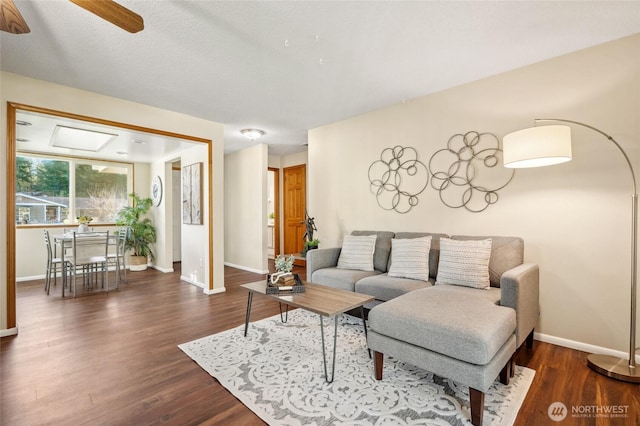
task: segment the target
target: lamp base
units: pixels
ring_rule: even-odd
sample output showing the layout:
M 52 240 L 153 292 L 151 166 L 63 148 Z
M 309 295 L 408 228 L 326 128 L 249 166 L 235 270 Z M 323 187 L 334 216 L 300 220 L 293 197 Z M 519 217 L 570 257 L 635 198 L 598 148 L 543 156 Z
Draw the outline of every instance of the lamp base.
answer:
M 599 373 L 618 380 L 634 383 L 640 383 L 640 367 L 629 367 L 629 360 L 619 358 L 607 355 L 591 354 L 587 358 L 587 363 L 590 368 Z

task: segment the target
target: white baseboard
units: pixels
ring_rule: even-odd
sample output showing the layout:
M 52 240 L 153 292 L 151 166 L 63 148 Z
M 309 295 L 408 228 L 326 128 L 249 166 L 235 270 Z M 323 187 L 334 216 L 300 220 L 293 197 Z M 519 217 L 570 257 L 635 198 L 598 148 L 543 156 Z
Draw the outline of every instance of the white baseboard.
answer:
M 154 265 L 150 265 L 150 267 L 164 273 L 170 273 L 174 272 L 174 269 L 172 268 L 164 268 Z
M 205 289 L 204 288 L 204 293 L 208 295 L 211 295 L 218 294 L 226 292 L 226 288 L 224 287 L 220 288 L 214 288 L 213 290 Z
M 22 282 L 36 280 L 40 280 L 45 279 L 45 275 L 44 274 L 40 275 L 23 277 L 18 277 L 16 278 L 16 282 Z M 112 265 L 110 266 L 109 266 L 108 270 L 112 272 L 116 270 L 116 266 Z M 60 272 L 56 274 L 57 278 L 61 279 L 62 277 L 62 273 Z M 173 269 L 169 270 L 161 270 L 161 272 L 173 272 Z M 126 269 L 129 269 L 128 265 Z
M 609 355 L 624 359 L 628 359 L 628 353 L 585 343 L 539 333 L 534 333 L 535 340 L 553 344 L 564 347 L 589 353 Z M 636 352 L 636 362 L 640 364 L 640 354 Z
M 248 267 L 227 262 L 224 262 L 224 265 L 227 266 L 258 274 L 267 274 L 270 272 L 267 270 L 260 270 Z
M 15 328 L 0 330 L 0 337 L 5 337 L 15 335 L 19 334 L 18 333 L 18 327 L 13 327 Z
M 16 282 L 23 282 L 28 281 L 45 279 L 45 275 L 39 275 L 35 276 L 19 277 L 16 278 Z M 57 277 L 61 279 L 61 274 L 60 273 Z
M 203 289 L 203 292 L 208 295 L 212 295 L 222 293 L 226 291 L 226 288 L 214 288 L 213 290 L 209 290 L 205 284 L 203 283 L 198 282 L 190 278 L 185 276 L 181 276 L 181 280 L 200 288 Z
M 205 289 L 205 284 L 192 279 L 189 277 L 185 276 L 181 276 L 179 280 L 184 281 L 188 283 L 203 289 Z

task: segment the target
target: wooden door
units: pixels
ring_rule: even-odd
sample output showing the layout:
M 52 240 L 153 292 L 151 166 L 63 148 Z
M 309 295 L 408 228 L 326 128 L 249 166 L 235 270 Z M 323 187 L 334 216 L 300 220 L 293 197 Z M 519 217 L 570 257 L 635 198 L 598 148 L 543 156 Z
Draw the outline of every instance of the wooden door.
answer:
M 284 254 L 293 254 L 299 257 L 304 245 L 303 237 L 306 230 L 304 223 L 306 204 L 306 165 L 300 165 L 283 169 L 283 207 L 284 213 L 283 217 L 284 235 Z M 304 266 L 305 264 L 304 259 L 296 259 L 295 265 Z

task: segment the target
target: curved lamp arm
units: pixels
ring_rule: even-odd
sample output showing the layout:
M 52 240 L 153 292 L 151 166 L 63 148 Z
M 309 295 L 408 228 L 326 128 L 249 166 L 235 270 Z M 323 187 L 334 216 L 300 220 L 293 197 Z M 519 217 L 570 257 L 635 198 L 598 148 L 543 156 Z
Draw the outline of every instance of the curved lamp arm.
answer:
M 573 124 L 585 127 L 590 129 L 604 136 L 616 146 L 621 153 L 625 159 L 630 171 L 632 179 L 633 187 L 633 194 L 637 194 L 636 179 L 633 167 L 631 162 L 629 158 L 626 153 L 617 141 L 613 137 L 602 131 L 594 127 L 587 124 L 571 120 L 563 119 L 548 119 L 535 119 L 534 121 L 535 123 L 546 122 L 561 122 Z

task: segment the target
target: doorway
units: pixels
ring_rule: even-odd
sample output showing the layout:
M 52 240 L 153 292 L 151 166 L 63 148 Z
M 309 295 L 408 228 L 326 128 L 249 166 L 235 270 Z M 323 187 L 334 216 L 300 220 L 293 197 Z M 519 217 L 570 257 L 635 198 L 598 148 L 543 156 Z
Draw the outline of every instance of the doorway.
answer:
M 278 168 L 268 167 L 268 183 L 267 206 L 268 215 L 267 232 L 267 246 L 268 258 L 274 258 L 280 254 L 280 177 L 279 179 L 280 172 Z
M 50 116 L 55 118 L 90 123 L 97 126 L 116 127 L 125 131 L 145 133 L 157 136 L 159 140 L 163 138 L 173 138 L 187 144 L 206 144 L 208 161 L 208 186 L 210 190 L 208 197 L 209 222 L 208 227 L 208 250 L 204 255 L 208 257 L 213 250 L 213 231 L 212 168 L 212 162 L 213 140 L 206 139 L 184 135 L 91 117 L 33 106 L 7 102 L 7 134 L 6 179 L 6 231 L 7 262 L 6 275 L 6 326 L 8 330 L 16 329 L 16 212 L 14 208 L 8 206 L 16 206 L 16 154 L 17 150 L 16 125 L 16 115 L 20 112 Z M 209 278 L 208 287 L 209 291 L 213 290 L 213 262 L 209 262 L 208 269 Z
M 306 165 L 297 165 L 299 166 L 288 167 L 283 169 L 283 206 L 284 216 L 283 220 L 284 226 L 284 252 L 287 254 L 293 254 L 296 259 L 294 264 L 297 266 L 305 266 L 306 262 L 300 255 L 304 247 L 304 236 L 306 229 L 304 224 L 306 207 Z

